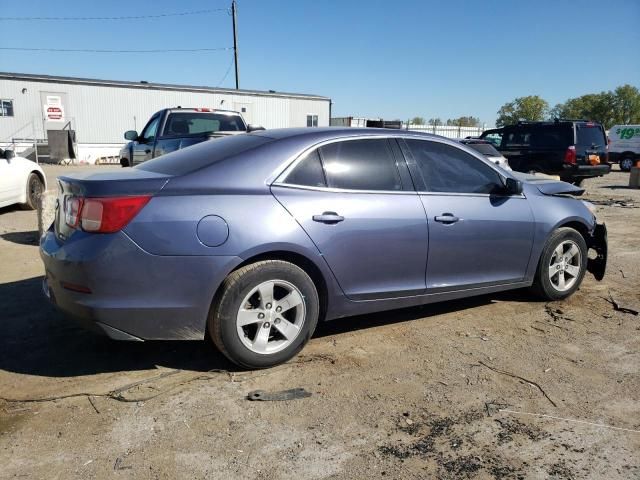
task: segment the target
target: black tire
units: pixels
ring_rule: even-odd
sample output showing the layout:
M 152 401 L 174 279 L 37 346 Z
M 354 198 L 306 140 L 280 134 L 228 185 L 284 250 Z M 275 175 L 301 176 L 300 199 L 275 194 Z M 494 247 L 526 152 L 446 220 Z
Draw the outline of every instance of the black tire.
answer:
M 124 167 L 129 167 L 130 165 L 128 159 L 124 158 L 121 158 L 120 161 L 121 166 Z
M 626 156 L 621 159 L 620 158 L 619 165 L 621 170 L 628 173 L 635 164 L 635 159 L 631 156 Z
M 27 179 L 26 192 L 26 203 L 22 204 L 22 208 L 26 210 L 33 210 L 37 209 L 40 197 L 44 192 L 44 185 L 37 173 L 31 173 Z
M 266 368 L 285 362 L 298 354 L 311 337 L 316 327 L 319 314 L 319 300 L 317 290 L 312 280 L 304 270 L 291 263 L 279 260 L 265 260 L 243 267 L 232 273 L 226 278 L 219 293 L 213 303 L 208 320 L 208 331 L 215 345 L 227 358 L 241 367 L 253 369 Z M 275 280 L 287 282 L 296 288 L 301 293 L 304 309 L 304 319 L 300 327 L 299 332 L 287 347 L 274 353 L 255 353 L 241 340 L 236 323 L 236 318 L 244 300 L 257 286 Z M 243 341 L 249 341 L 246 335 Z
M 571 228 L 564 227 L 558 229 L 553 232 L 547 241 L 539 260 L 537 269 L 532 287 L 533 292 L 538 296 L 546 300 L 561 300 L 570 296 L 578 289 L 586 273 L 588 248 L 584 239 L 580 233 Z M 563 291 L 558 289 L 552 282 L 549 272 L 556 248 L 564 242 L 571 242 L 578 247 L 580 255 L 579 260 L 576 262 L 580 269 L 571 287 Z

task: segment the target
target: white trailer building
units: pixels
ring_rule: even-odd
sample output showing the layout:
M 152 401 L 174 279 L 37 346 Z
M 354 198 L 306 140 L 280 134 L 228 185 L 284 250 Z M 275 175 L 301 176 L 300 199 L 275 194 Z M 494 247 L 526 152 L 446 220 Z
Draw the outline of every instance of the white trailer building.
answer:
M 67 128 L 76 132 L 78 162 L 94 163 L 96 159 L 116 155 L 124 142 L 123 133 L 127 130 L 141 130 L 154 112 L 169 107 L 204 107 L 240 111 L 248 123 L 261 125 L 267 128 L 322 126 L 329 126 L 331 98 L 316 95 L 285 93 L 273 91 L 260 91 L 123 81 L 118 81 L 0 72 L 0 146 L 6 147 L 10 144 L 19 152 L 33 156 L 36 142 L 46 152 L 46 131 Z

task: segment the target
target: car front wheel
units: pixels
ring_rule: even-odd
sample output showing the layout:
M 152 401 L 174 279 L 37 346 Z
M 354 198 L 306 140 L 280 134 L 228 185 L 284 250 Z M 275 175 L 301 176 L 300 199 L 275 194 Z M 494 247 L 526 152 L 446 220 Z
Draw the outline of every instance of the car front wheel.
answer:
M 305 271 L 291 263 L 278 260 L 266 260 L 242 267 L 228 276 L 221 288 L 221 293 L 213 304 L 209 318 L 209 332 L 216 347 L 233 362 L 245 368 L 266 368 L 285 362 L 297 354 L 312 336 L 318 320 L 319 302 L 317 291 L 312 280 Z
M 587 260 L 587 248 L 585 240 L 580 233 L 573 229 L 564 227 L 555 230 L 547 242 L 540 258 L 533 286 L 533 291 L 546 300 L 560 300 L 568 297 L 578 289 L 586 272 Z
M 23 208 L 29 210 L 34 210 L 38 208 L 39 199 L 43 193 L 44 187 L 43 183 L 39 176 L 35 173 L 31 173 L 27 180 L 26 203 L 22 205 Z

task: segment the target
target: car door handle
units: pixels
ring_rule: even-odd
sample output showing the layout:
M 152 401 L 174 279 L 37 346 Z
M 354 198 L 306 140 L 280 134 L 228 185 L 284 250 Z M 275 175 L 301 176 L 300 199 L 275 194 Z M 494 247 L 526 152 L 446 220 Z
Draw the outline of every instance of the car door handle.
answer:
M 442 215 L 436 216 L 435 216 L 434 220 L 441 223 L 448 224 L 452 224 L 458 222 L 461 218 L 457 217 L 450 213 L 443 213 Z
M 327 211 L 319 215 L 313 215 L 312 217 L 313 221 L 328 224 L 335 224 L 344 221 L 344 217 L 339 215 L 334 212 Z

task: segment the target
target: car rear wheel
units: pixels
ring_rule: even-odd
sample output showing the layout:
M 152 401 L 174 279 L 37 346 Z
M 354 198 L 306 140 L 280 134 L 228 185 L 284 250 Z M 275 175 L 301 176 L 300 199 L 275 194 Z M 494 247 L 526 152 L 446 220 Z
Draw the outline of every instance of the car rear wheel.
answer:
M 535 293 L 547 300 L 560 300 L 568 297 L 578 289 L 585 275 L 587 263 L 587 248 L 585 240 L 580 233 L 573 229 L 564 227 L 556 230 L 551 236 L 546 244 L 539 261 L 535 279 L 532 287 Z
M 23 208 L 29 210 L 33 210 L 37 209 L 40 198 L 43 193 L 44 187 L 43 183 L 39 176 L 35 173 L 31 173 L 27 180 L 26 204 L 23 204 Z
M 619 162 L 619 165 L 621 170 L 627 172 L 629 172 L 634 165 L 634 158 L 630 156 L 622 158 Z
M 297 354 L 310 339 L 317 325 L 319 310 L 319 299 L 314 283 L 304 270 L 288 262 L 277 260 L 265 260 L 243 267 L 229 275 L 221 287 L 221 293 L 213 304 L 209 318 L 209 333 L 216 347 L 233 362 L 245 368 L 265 368 L 285 362 Z

